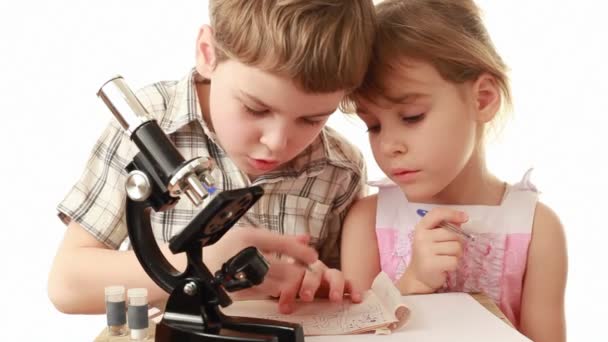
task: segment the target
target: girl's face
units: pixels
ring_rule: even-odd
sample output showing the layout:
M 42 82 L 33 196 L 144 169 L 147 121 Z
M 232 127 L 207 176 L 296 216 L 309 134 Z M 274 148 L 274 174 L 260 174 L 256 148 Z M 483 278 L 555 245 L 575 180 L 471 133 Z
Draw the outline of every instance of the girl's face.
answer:
M 472 157 L 477 151 L 478 136 L 483 128 L 479 122 L 473 82 L 457 84 L 444 80 L 438 72 L 431 64 L 422 61 L 409 59 L 381 76 L 383 93 L 370 100 L 362 97 L 358 101 L 358 114 L 368 127 L 369 137 L 375 160 L 386 175 L 399 185 L 409 200 L 421 202 L 436 202 L 441 200 L 442 194 L 468 166 Z

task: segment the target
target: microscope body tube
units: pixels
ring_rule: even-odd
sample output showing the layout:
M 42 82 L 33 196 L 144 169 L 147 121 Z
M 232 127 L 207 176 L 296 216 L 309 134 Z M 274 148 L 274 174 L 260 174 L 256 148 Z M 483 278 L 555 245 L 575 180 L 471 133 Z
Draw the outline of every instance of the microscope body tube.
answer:
M 185 160 L 170 140 L 164 133 L 156 121 L 151 119 L 144 107 L 128 86 L 122 77 L 118 76 L 104 83 L 97 94 L 107 106 L 124 129 L 130 136 L 131 140 L 136 144 L 140 151 L 153 165 L 157 174 L 165 185 L 169 183 L 174 174 L 180 169 L 185 162 Z
M 132 133 L 131 138 L 133 142 L 137 145 L 141 153 L 146 156 L 148 160 L 152 162 L 154 168 L 158 176 L 160 177 L 163 184 L 167 185 L 176 172 L 181 168 L 185 161 L 174 145 L 164 133 L 156 121 L 147 121 L 141 125 Z

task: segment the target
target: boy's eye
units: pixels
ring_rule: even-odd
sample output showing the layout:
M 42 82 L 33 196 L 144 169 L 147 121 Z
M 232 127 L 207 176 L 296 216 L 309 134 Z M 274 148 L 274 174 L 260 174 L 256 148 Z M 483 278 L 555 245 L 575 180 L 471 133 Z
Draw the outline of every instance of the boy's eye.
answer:
M 402 116 L 401 119 L 404 122 L 408 124 L 411 124 L 416 123 L 422 120 L 425 116 L 424 112 L 420 114 L 412 116 Z
M 262 115 L 263 115 L 269 112 L 267 109 L 261 110 L 256 110 L 249 107 L 245 105 L 243 105 L 245 111 L 249 113 L 257 116 Z

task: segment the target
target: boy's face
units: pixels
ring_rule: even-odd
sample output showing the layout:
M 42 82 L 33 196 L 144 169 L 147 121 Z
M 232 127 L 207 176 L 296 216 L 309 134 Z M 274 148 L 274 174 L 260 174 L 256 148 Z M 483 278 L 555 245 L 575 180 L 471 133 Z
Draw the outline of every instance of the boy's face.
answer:
M 209 85 L 199 84 L 197 89 L 203 110 L 203 115 L 207 123 L 215 133 L 222 147 L 239 169 L 253 178 L 278 168 L 294 158 L 315 140 L 331 114 L 335 111 L 345 91 L 320 94 L 310 94 L 302 91 L 290 80 L 232 60 L 227 60 L 218 64 L 204 76 L 212 80 Z
M 444 80 L 432 65 L 424 62 L 408 60 L 407 64 L 400 64 L 397 69 L 382 75 L 382 87 L 387 90 L 380 96 L 376 96 L 372 102 L 361 96 L 358 113 L 369 129 L 369 139 L 375 159 L 384 173 L 400 186 L 408 198 L 413 201 L 436 201 L 449 200 L 451 191 L 449 186 L 455 179 L 465 177 L 475 151 L 477 133 L 479 129 L 472 93 L 471 83 L 456 84 Z

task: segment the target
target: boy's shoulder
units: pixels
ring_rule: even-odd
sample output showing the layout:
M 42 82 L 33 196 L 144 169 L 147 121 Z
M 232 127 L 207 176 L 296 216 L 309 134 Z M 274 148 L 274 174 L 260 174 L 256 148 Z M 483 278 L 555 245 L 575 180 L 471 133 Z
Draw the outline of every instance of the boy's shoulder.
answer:
M 351 142 L 346 138 L 334 129 L 326 125 L 322 132 L 326 146 L 326 150 L 328 163 L 334 166 L 351 170 L 358 174 L 365 174 L 365 163 L 362 152 Z
M 194 68 L 179 80 L 164 80 L 149 84 L 138 89 L 135 93 L 138 98 L 152 119 L 157 121 L 165 133 L 172 134 L 182 127 L 194 121 L 199 120 L 201 116 L 196 93 L 195 79 L 197 74 Z
M 172 108 L 175 103 L 175 99 L 182 82 L 175 80 L 166 80 L 152 83 L 139 88 L 135 93 L 137 97 L 147 111 L 151 118 L 156 119 L 159 123 L 165 121 L 165 116 L 170 112 L 168 109 Z

